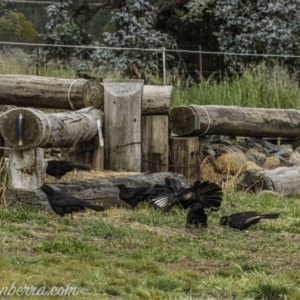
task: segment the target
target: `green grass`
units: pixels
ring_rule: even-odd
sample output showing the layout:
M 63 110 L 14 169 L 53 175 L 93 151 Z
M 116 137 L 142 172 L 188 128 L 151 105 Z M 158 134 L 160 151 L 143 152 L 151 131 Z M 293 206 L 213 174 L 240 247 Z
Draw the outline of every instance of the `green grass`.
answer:
M 101 213 L 91 212 L 76 215 L 73 220 L 56 216 L 43 211 L 33 211 L 25 207 L 14 209 L 0 208 L 0 287 L 10 286 L 14 281 L 16 286 L 32 285 L 37 287 L 70 286 L 76 287 L 77 299 L 275 299 L 300 299 L 300 274 L 298 260 L 300 243 L 299 217 L 300 205 L 297 197 L 289 198 L 267 194 L 250 194 L 226 192 L 220 212 L 209 212 L 209 225 L 207 229 L 189 231 L 184 228 L 186 212 L 176 208 L 166 213 L 143 204 L 135 210 L 113 208 Z M 246 233 L 218 226 L 220 216 L 234 212 L 254 209 L 260 212 L 281 212 L 281 217 L 276 220 L 264 220 L 252 227 Z
M 263 64 L 256 66 L 252 66 L 245 68 L 241 76 L 223 80 L 219 82 L 213 79 L 205 80 L 199 84 L 191 84 L 189 88 L 178 86 L 175 91 L 173 106 L 193 104 L 206 105 L 233 105 L 246 107 L 269 108 L 292 108 L 299 109 L 300 105 L 300 90 L 298 80 L 296 74 L 290 74 L 284 66 L 275 65 L 274 67 L 268 68 Z

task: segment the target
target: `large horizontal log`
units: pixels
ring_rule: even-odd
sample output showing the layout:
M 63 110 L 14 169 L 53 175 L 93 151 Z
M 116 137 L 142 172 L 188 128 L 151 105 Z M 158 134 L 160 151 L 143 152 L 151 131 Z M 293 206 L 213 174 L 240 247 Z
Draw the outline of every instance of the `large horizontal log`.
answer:
M 119 191 L 117 187 L 118 184 L 123 184 L 134 187 L 143 186 L 152 186 L 158 183 L 162 183 L 167 176 L 180 180 L 184 186 L 188 186 L 188 183 L 185 177 L 181 174 L 169 172 L 161 172 L 163 173 L 140 174 L 125 176 L 112 176 L 101 178 L 94 180 L 80 181 L 72 182 L 48 183 L 52 186 L 69 194 L 80 198 L 90 202 L 108 207 L 113 206 L 128 206 L 118 197 Z M 48 202 L 44 193 L 39 190 L 15 189 L 10 189 L 6 191 L 6 201 L 7 205 L 18 202 L 22 202 L 35 206 L 33 207 L 47 206 Z
M 80 109 L 86 107 L 100 108 L 103 104 L 103 86 L 98 80 L 74 79 L 67 79 L 47 77 L 26 75 L 8 75 L 0 75 L 0 104 L 12 105 L 26 107 L 50 108 L 61 109 Z
M 300 192 L 300 166 L 294 166 L 290 167 L 281 167 L 271 170 L 257 170 L 253 169 L 249 170 L 246 170 L 240 174 L 236 183 L 236 189 L 239 190 L 257 192 L 267 190 L 276 192 L 285 196 L 292 196 Z
M 171 110 L 170 119 L 170 130 L 175 134 L 181 136 L 185 136 L 215 135 L 245 136 L 248 137 L 271 137 L 298 138 L 300 135 L 300 115 L 298 110 L 292 109 L 272 109 L 254 108 L 230 106 L 201 105 L 191 105 L 189 106 L 179 106 Z
M 71 147 L 77 143 L 80 142 L 88 141 L 98 134 L 97 120 L 100 119 L 103 125 L 103 112 L 92 107 L 88 107 L 77 111 L 70 111 L 52 114 L 47 114 L 32 108 L 14 108 L 0 115 L 0 132 L 6 144 L 16 150 L 26 150 L 39 147 L 43 148 L 64 147 Z M 16 132 L 19 127 L 17 123 L 20 115 L 23 117 L 22 125 L 18 136 Z
M 172 103 L 173 95 L 173 86 L 164 85 L 144 85 L 143 95 L 142 100 L 142 115 L 169 115 Z

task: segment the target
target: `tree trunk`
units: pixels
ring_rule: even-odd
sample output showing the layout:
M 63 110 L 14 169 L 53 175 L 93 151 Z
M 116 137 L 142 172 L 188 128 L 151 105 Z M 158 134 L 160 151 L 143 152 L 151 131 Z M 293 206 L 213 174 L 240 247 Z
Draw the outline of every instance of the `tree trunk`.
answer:
M 104 82 L 104 107 L 105 123 L 104 127 L 105 149 L 105 169 L 117 171 L 121 169 L 126 171 L 141 172 L 141 104 L 143 85 L 143 80 L 120 80 L 106 79 Z
M 46 114 L 40 111 L 30 108 L 15 108 L 5 113 L 0 116 L 0 130 L 6 144 L 16 150 L 26 150 L 39 147 L 45 148 L 64 147 L 70 147 L 79 142 L 88 141 L 98 134 L 97 119 L 100 119 L 103 125 L 103 114 L 100 110 L 89 107 L 91 108 L 85 108 L 75 112 L 71 111 L 53 114 Z M 17 126 L 18 119 L 21 114 L 23 117 L 24 121 L 21 132 L 21 139 L 19 139 L 16 133 L 18 125 Z
M 210 135 L 226 135 L 235 136 L 258 137 L 273 137 L 296 138 L 300 136 L 300 119 L 299 111 L 292 109 L 265 109 L 230 106 L 222 106 L 206 105 L 204 106 L 194 105 L 188 106 L 179 106 L 171 110 L 170 117 L 170 128 L 173 133 L 180 136 L 198 136 L 207 134 Z
M 158 183 L 162 184 L 167 176 L 180 180 L 184 186 L 188 186 L 188 183 L 185 177 L 181 174 L 168 172 L 164 173 L 140 174 L 125 176 L 112 176 L 101 178 L 94 180 L 70 182 L 54 183 L 48 183 L 69 194 L 95 204 L 103 205 L 107 207 L 118 206 L 128 207 L 119 197 L 119 190 L 117 187 L 118 184 L 123 184 L 134 187 L 143 186 L 152 186 Z M 35 207 L 48 206 L 48 202 L 44 193 L 38 190 L 14 189 L 6 190 L 6 199 L 7 205 L 20 201 L 31 205 Z
M 170 109 L 172 104 L 173 92 L 173 86 L 144 85 L 143 95 L 142 102 L 142 115 L 169 115 L 170 113 Z
M 144 172 L 148 171 L 155 172 L 165 172 L 169 170 L 169 154 L 168 156 L 169 150 L 168 141 L 169 137 L 168 120 L 168 116 L 160 115 L 162 116 L 156 116 L 142 116 L 142 124 L 141 128 L 142 142 L 142 156 L 141 171 Z
M 44 158 L 44 149 L 40 148 L 35 149 L 31 149 L 26 151 L 21 151 L 9 150 L 9 165 L 8 169 L 10 184 L 12 188 L 36 189 L 41 186 L 45 179 L 46 162 Z
M 170 162 L 171 160 L 170 170 L 174 172 L 183 174 L 189 182 L 192 182 L 200 179 L 200 152 L 199 137 L 170 137 L 169 142 L 170 140 Z
M 86 107 L 100 108 L 103 104 L 103 87 L 100 82 L 96 80 L 74 79 L 67 79 L 47 77 L 26 75 L 0 75 L 0 104 L 6 104 L 25 107 L 53 108 L 58 109 L 80 109 Z
M 262 171 L 251 169 L 252 170 L 247 170 L 241 173 L 236 183 L 236 189 L 238 190 L 260 192 L 258 191 L 268 190 L 276 192 L 285 196 L 292 196 L 300 192 L 300 188 L 299 184 L 300 180 L 300 166 L 293 166 L 291 167 L 280 167 L 272 170 L 268 170 Z

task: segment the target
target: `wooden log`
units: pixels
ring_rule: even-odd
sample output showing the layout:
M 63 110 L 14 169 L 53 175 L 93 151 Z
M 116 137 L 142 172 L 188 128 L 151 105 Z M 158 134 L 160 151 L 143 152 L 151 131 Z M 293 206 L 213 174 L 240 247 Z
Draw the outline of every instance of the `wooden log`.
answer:
M 44 159 L 44 149 L 39 148 L 24 151 L 14 150 L 9 150 L 9 164 L 8 171 L 10 184 L 12 188 L 36 189 L 41 186 L 45 179 L 46 162 Z
M 173 97 L 173 86 L 163 85 L 144 85 L 143 95 L 142 102 L 142 115 L 169 115 Z
M 254 108 L 230 106 L 201 105 L 191 105 L 189 106 L 179 106 L 171 110 L 170 119 L 170 130 L 175 134 L 181 136 L 186 136 L 215 135 L 245 136 L 248 137 L 275 137 L 296 138 L 300 136 L 300 115 L 298 110 L 290 109 L 270 109 Z
M 104 109 L 105 121 L 104 126 L 105 150 L 105 168 L 107 169 L 116 171 L 121 169 L 126 171 L 141 172 L 141 104 L 143 85 L 143 80 L 122 80 L 106 79 L 103 81 L 104 87 Z
M 0 103 L 25 107 L 51 108 L 60 109 L 80 109 L 86 107 L 100 108 L 103 104 L 103 85 L 98 80 L 74 79 L 67 79 L 47 77 L 27 75 L 6 75 L 0 75 Z
M 243 171 L 239 176 L 236 185 L 236 189 L 239 191 L 258 192 L 266 190 L 273 191 L 277 193 L 281 194 L 285 196 L 292 196 L 300 192 L 300 187 L 299 183 L 300 179 L 300 166 L 284 167 L 279 167 L 275 169 L 271 170 L 265 170 L 261 171 L 252 169 Z
M 167 172 L 169 169 L 168 141 L 169 137 L 168 120 L 168 116 L 160 115 L 162 116 L 156 116 L 142 116 L 141 130 L 142 142 L 141 150 L 142 152 L 142 156 L 141 171 L 144 172 L 150 171 L 153 172 Z
M 180 180 L 184 187 L 189 185 L 186 179 L 183 175 L 170 172 L 163 173 L 140 174 L 124 176 L 111 176 L 100 178 L 96 180 L 91 180 L 71 182 L 49 183 L 56 188 L 74 196 L 96 204 L 103 205 L 107 207 L 118 206 L 128 207 L 128 205 L 119 199 L 119 190 L 117 187 L 118 184 L 123 184 L 134 187 L 143 186 L 152 186 L 158 183 L 162 184 L 167 176 Z M 38 190 L 18 189 L 10 189 L 6 191 L 6 198 L 7 206 L 20 201 L 22 202 L 38 208 L 48 206 L 48 202 L 44 193 Z
M 186 177 L 189 182 L 194 182 L 195 180 L 199 180 L 200 176 L 200 152 L 199 137 L 169 137 L 170 149 L 170 170 L 176 173 L 181 173 Z
M 52 114 L 47 114 L 32 108 L 15 108 L 0 115 L 0 130 L 6 144 L 16 150 L 26 150 L 39 147 L 45 148 L 64 147 L 70 147 L 79 142 L 88 141 L 98 134 L 97 121 L 99 118 L 103 124 L 103 111 L 90 107 L 75 111 L 71 111 Z M 21 114 L 24 119 L 24 129 L 22 141 L 21 145 L 16 133 L 17 129 L 17 120 Z

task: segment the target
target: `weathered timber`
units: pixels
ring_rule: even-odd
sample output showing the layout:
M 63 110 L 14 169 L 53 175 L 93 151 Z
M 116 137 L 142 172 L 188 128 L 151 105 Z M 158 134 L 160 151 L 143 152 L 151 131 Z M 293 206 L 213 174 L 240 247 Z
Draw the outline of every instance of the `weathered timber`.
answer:
M 171 110 L 170 119 L 170 130 L 175 134 L 179 136 L 185 136 L 216 135 L 243 136 L 250 137 L 275 137 L 296 138 L 300 136 L 300 115 L 298 110 L 290 109 L 270 109 L 254 108 L 230 106 L 201 105 L 191 105 L 189 106 L 179 106 Z
M 104 125 L 105 151 L 105 169 L 117 171 L 121 169 L 126 171 L 141 172 L 141 104 L 143 85 L 143 80 L 122 80 L 106 79 L 103 81 L 104 87 L 104 109 L 105 121 Z
M 14 108 L 0 115 L 0 130 L 6 144 L 16 150 L 26 150 L 39 147 L 45 148 L 64 147 L 70 147 L 79 142 L 88 141 L 98 134 L 97 119 L 100 119 L 103 124 L 103 112 L 92 107 L 88 107 L 77 111 L 68 111 L 60 113 L 51 114 L 47 114 L 32 108 Z M 24 119 L 24 129 L 22 143 L 20 144 L 16 133 L 17 129 L 17 120 L 21 114 Z
M 144 172 L 148 171 L 155 172 L 165 172 L 169 170 L 169 166 L 168 159 L 169 161 L 168 141 L 169 137 L 168 120 L 168 116 L 161 115 L 157 116 L 142 116 L 141 128 L 142 144 L 141 150 L 142 152 L 142 156 L 141 171 Z
M 100 147 L 99 138 L 100 137 L 96 136 L 89 141 L 78 143 L 72 147 L 64 150 L 62 154 L 65 160 L 69 160 L 73 162 L 81 164 L 88 165 L 94 170 L 104 170 L 104 147 Z
M 174 172 L 183 174 L 187 178 L 189 182 L 192 182 L 199 179 L 200 173 L 200 153 L 199 137 L 169 137 L 170 151 L 170 170 Z
M 285 196 L 292 196 L 300 192 L 300 167 L 298 164 L 297 166 L 287 167 L 279 167 L 275 169 L 271 170 L 265 170 L 261 171 L 252 169 L 243 171 L 239 176 L 236 185 L 236 189 L 245 191 L 254 192 L 258 192 L 266 190 L 273 191 L 277 193 L 281 194 Z
M 69 194 L 80 198 L 90 202 L 108 207 L 113 206 L 119 206 L 128 207 L 128 205 L 119 199 L 119 190 L 117 187 L 118 184 L 123 184 L 134 187 L 143 186 L 152 186 L 158 183 L 162 184 L 167 176 L 180 180 L 184 187 L 189 185 L 186 179 L 183 175 L 170 172 L 161 173 L 141 174 L 122 176 L 111 176 L 98 178 L 97 180 L 91 180 L 70 182 L 48 183 Z M 7 205 L 18 202 L 23 202 L 38 208 L 48 206 L 48 202 L 44 193 L 39 190 L 17 189 L 10 189 L 6 191 L 6 199 Z
M 74 79 L 67 79 L 47 77 L 26 75 L 0 75 L 0 104 L 6 104 L 25 107 L 52 108 L 59 109 L 80 109 L 86 107 L 100 108 L 103 104 L 103 85 L 98 80 Z
M 16 150 L 9 150 L 9 162 L 8 167 L 9 181 L 12 188 L 36 189 L 41 186 L 45 179 L 46 162 L 44 158 L 44 149 L 39 148 L 24 151 Z
M 143 95 L 142 100 L 142 115 L 169 115 L 170 113 L 170 109 L 172 104 L 173 92 L 173 86 L 163 85 L 144 85 Z

